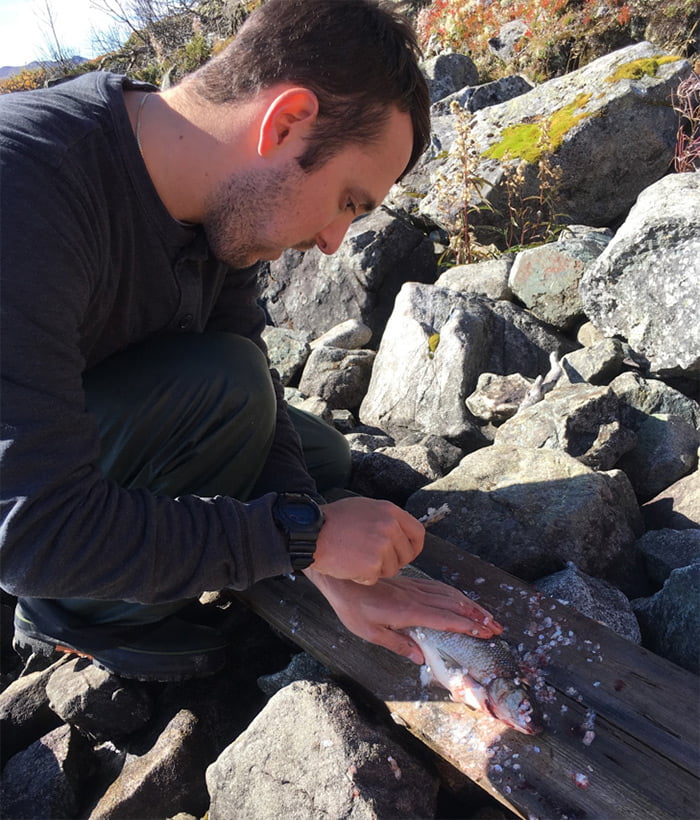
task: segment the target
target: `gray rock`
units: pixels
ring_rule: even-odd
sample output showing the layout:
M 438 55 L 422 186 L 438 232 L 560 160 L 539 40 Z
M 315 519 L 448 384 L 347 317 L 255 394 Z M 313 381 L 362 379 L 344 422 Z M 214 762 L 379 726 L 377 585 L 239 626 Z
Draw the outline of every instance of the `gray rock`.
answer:
M 507 254 L 497 259 L 456 266 L 449 269 L 439 276 L 434 285 L 463 293 L 469 293 L 485 296 L 494 300 L 505 299 L 512 299 L 513 294 L 508 284 L 508 279 L 514 256 Z
M 515 415 L 533 385 L 533 380 L 516 373 L 503 376 L 491 373 L 482 373 L 479 377 L 475 391 L 466 400 L 467 406 L 472 415 L 497 426 Z
M 264 330 L 262 335 L 268 350 L 271 367 L 277 370 L 280 376 L 281 383 L 286 386 L 292 384 L 302 369 L 310 353 L 309 340 L 308 334 L 290 329 L 267 326 Z
M 296 251 L 286 251 L 281 258 L 270 265 L 272 276 L 263 293 L 263 301 L 275 325 L 279 327 L 303 328 L 317 338 L 346 319 L 359 319 L 373 331 L 372 349 L 376 347 L 392 308 L 394 299 L 404 281 L 433 282 L 436 276 L 436 263 L 431 240 L 411 223 L 381 208 L 352 224 L 339 251 L 330 257 L 315 249 L 303 254 Z
M 83 732 L 96 738 L 121 738 L 135 732 L 147 723 L 153 713 L 153 703 L 145 687 L 126 681 L 98 668 L 88 661 L 75 657 L 52 673 L 45 688 L 51 708 L 65 722 L 75 726 Z
M 668 54 L 650 43 L 640 43 L 606 55 L 573 72 L 548 81 L 519 96 L 475 113 L 470 132 L 477 155 L 483 157 L 472 173 L 487 183 L 472 193 L 471 204 L 487 219 L 504 227 L 507 223 L 508 201 L 505 172 L 520 165 L 525 177 L 519 206 L 539 191 L 538 128 L 544 132 L 552 122 L 558 134 L 553 152 L 555 166 L 561 170 L 561 181 L 548 191 L 552 211 L 573 223 L 595 226 L 607 225 L 625 215 L 640 192 L 667 173 L 676 143 L 677 120 L 670 104 L 671 93 L 690 71 L 690 63 Z M 430 183 L 423 189 L 418 208 L 424 217 L 449 230 L 456 230 L 466 194 L 458 172 L 460 160 L 455 156 L 431 162 Z M 435 186 L 438 175 L 444 175 L 452 184 Z
M 450 114 L 452 102 L 457 102 L 461 108 L 470 113 L 504 102 L 532 90 L 533 86 L 524 77 L 517 75 L 511 75 L 484 84 L 467 86 L 434 103 L 431 107 L 431 117 L 433 118 Z
M 579 292 L 579 285 L 586 267 L 601 254 L 610 238 L 603 234 L 592 231 L 590 235 L 579 238 L 569 234 L 560 237 L 558 241 L 523 250 L 517 254 L 510 271 L 508 283 L 513 292 L 537 318 L 562 330 L 570 330 L 584 311 Z
M 645 421 L 647 416 L 659 414 L 679 417 L 700 430 L 700 404 L 677 390 L 657 379 L 645 378 L 635 372 L 623 373 L 612 381 L 610 386 L 625 405 L 625 423 L 634 430 Z
M 700 324 L 696 311 L 700 300 L 700 175 L 696 173 L 671 174 L 644 190 L 606 250 L 586 271 L 581 283 L 580 291 L 587 317 L 608 336 L 620 335 L 627 339 L 632 347 L 648 359 L 652 371 L 666 375 L 700 371 Z
M 697 470 L 689 475 L 675 482 L 661 493 L 643 505 L 642 509 L 645 525 L 648 529 L 695 529 L 700 528 L 700 472 Z
M 573 564 L 565 569 L 536 581 L 534 586 L 545 595 L 565 602 L 584 615 L 600 622 L 622 636 L 636 643 L 641 643 L 641 635 L 638 623 L 628 599 L 620 590 L 603 580 L 589 576 L 577 569 Z
M 62 722 L 56 713 L 51 709 L 46 691 L 46 684 L 54 671 L 68 660 L 67 657 L 56 662 L 49 667 L 23 676 L 9 684 L 0 695 L 0 735 L 2 739 L 0 746 L 0 760 L 2 765 L 13 755 L 26 748 L 32 743 L 60 726 Z
M 160 735 L 153 747 L 142 755 L 128 755 L 120 774 L 103 795 L 91 813 L 92 820 L 104 820 L 116 817 L 122 818 L 169 817 L 179 812 L 188 812 L 200 818 L 207 809 L 208 799 L 204 777 L 205 768 L 212 758 L 212 750 L 205 733 L 192 713 L 181 709 L 171 720 Z
M 303 680 L 321 683 L 330 681 L 330 670 L 311 656 L 305 652 L 300 652 L 294 655 L 287 667 L 277 672 L 262 676 L 257 679 L 258 686 L 266 695 L 271 696 L 292 683 Z
M 683 418 L 661 414 L 648 415 L 636 429 L 637 445 L 620 459 L 618 466 L 628 475 L 638 497 L 643 502 L 649 500 L 679 479 L 695 470 L 698 464 L 698 447 L 700 440 L 697 429 Z
M 375 498 L 384 498 L 402 507 L 408 497 L 419 488 L 443 475 L 440 462 L 430 449 L 420 443 L 414 445 L 379 448 L 369 453 L 353 452 L 352 465 L 352 475 L 350 489 L 359 494 Z
M 656 653 L 695 673 L 700 673 L 700 560 L 689 566 L 673 570 L 665 582 L 661 590 L 649 598 L 636 600 L 632 602 L 635 613 L 641 626 L 644 645 Z
M 594 472 L 564 452 L 495 444 L 466 456 L 452 472 L 419 490 L 409 498 L 406 507 L 416 518 L 424 515 L 429 507 L 437 508 L 447 502 L 452 513 L 431 528 L 434 533 L 526 580 L 532 580 L 562 569 L 570 560 L 588 574 L 608 580 L 627 592 L 635 565 L 634 541 L 641 532 L 641 516 L 628 480 L 620 471 Z
M 510 21 L 502 26 L 499 31 L 497 36 L 493 37 L 488 40 L 488 45 L 491 52 L 501 60 L 506 63 L 510 62 L 515 56 L 517 46 L 527 34 L 529 27 L 527 23 L 520 19 Z
M 493 303 L 482 297 L 466 295 L 438 287 L 407 283 L 400 292 L 380 345 L 367 394 L 360 408 L 360 421 L 382 428 L 393 435 L 399 431 L 410 430 L 442 436 L 463 449 L 471 449 L 486 443 L 466 407 L 466 398 L 474 391 L 480 372 L 506 373 L 515 371 L 534 376 L 548 368 L 548 356 L 553 349 L 562 352 L 563 342 L 526 313 L 507 302 Z
M 608 384 L 622 372 L 623 368 L 634 363 L 634 355 L 629 345 L 618 339 L 603 338 L 594 342 L 590 346 L 575 350 L 565 355 L 562 360 L 562 382 L 567 381 L 572 384 L 586 382 L 596 385 Z
M 394 446 L 395 442 L 393 438 L 387 435 L 359 432 L 354 432 L 346 435 L 346 440 L 351 450 L 361 453 L 370 453 L 380 448 L 387 447 L 389 448 Z
M 49 818 L 53 819 L 78 817 L 80 789 L 90 770 L 90 751 L 86 740 L 68 726 L 64 725 L 52 731 L 12 757 L 5 766 L 0 783 L 2 798 L 3 818 Z
M 346 321 L 342 322 L 311 342 L 311 349 L 322 346 L 327 346 L 346 349 L 346 350 L 359 349 L 365 347 L 370 341 L 372 337 L 372 331 L 367 325 L 357 319 L 349 319 Z
M 298 681 L 277 693 L 244 733 L 231 744 L 207 770 L 207 783 L 211 797 L 209 820 L 266 820 L 277 816 L 295 820 L 306 820 L 311 817 L 348 818 L 359 820 L 381 817 L 425 818 L 434 816 L 437 782 L 397 742 L 364 720 L 343 691 L 332 685 Z
M 376 354 L 371 350 L 349 350 L 328 346 L 319 346 L 312 351 L 300 379 L 299 388 L 302 393 L 311 396 L 318 396 L 325 401 L 329 409 L 358 409 L 367 391 Z
M 285 400 L 289 405 L 317 416 L 332 425 L 333 418 L 331 409 L 328 407 L 327 402 L 318 396 L 307 396 L 297 389 L 285 387 Z
M 696 559 L 700 559 L 700 529 L 675 530 L 671 529 L 660 529 L 646 532 L 637 542 L 636 546 L 644 557 L 649 578 L 657 585 L 661 587 L 673 570 L 687 566 Z
M 590 347 L 606 339 L 605 335 L 589 321 L 585 321 L 577 330 L 576 341 L 584 347 Z
M 600 470 L 610 470 L 622 456 L 636 445 L 636 435 L 621 423 L 621 412 L 619 400 L 611 388 L 582 384 L 577 384 L 555 388 L 540 402 L 520 411 L 500 427 L 495 436 L 496 443 L 527 447 L 563 450 L 589 467 Z
M 431 103 L 438 101 L 460 89 L 466 86 L 476 85 L 479 80 L 477 68 L 469 56 L 457 53 L 443 53 L 424 61 L 422 68 L 427 80 Z

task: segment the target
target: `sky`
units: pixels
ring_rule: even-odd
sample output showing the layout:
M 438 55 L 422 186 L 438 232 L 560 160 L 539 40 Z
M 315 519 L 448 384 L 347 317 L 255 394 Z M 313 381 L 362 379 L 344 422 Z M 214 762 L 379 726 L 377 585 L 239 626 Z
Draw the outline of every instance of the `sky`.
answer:
M 49 55 L 45 7 L 45 0 L 0 0 L 0 66 L 20 66 L 38 59 L 46 59 Z M 93 30 L 104 33 L 115 24 L 107 15 L 92 8 L 91 0 L 49 0 L 61 45 L 68 53 L 88 58 L 99 55 L 93 44 Z

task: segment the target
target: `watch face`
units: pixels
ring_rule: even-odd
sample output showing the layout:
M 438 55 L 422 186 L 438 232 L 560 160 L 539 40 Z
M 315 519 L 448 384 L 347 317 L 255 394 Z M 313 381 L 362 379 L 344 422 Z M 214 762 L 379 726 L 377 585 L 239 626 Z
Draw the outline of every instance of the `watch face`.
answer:
M 299 525 L 306 526 L 316 523 L 318 519 L 318 511 L 310 504 L 292 502 L 288 502 L 285 506 L 285 513 L 289 519 Z

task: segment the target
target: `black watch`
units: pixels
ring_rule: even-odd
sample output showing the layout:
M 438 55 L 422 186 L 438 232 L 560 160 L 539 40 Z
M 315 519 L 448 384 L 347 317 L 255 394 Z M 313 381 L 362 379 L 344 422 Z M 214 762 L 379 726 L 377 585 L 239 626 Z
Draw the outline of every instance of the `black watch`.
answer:
M 289 493 L 279 493 L 272 507 L 273 517 L 277 526 L 287 536 L 287 546 L 293 570 L 304 569 L 313 564 L 317 537 L 324 522 L 324 515 L 318 504 L 309 496 L 305 494 Z

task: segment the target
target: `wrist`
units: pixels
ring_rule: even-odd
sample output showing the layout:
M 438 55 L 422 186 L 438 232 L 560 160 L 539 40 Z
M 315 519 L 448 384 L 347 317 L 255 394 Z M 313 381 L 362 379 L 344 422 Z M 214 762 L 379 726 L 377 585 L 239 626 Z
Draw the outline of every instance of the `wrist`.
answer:
M 272 512 L 275 523 L 286 539 L 287 548 L 293 570 L 303 570 L 307 568 L 313 563 L 315 555 L 317 538 L 325 519 L 323 512 L 315 500 L 306 494 L 298 493 L 279 493 L 272 507 Z

